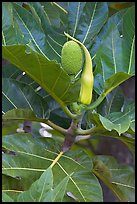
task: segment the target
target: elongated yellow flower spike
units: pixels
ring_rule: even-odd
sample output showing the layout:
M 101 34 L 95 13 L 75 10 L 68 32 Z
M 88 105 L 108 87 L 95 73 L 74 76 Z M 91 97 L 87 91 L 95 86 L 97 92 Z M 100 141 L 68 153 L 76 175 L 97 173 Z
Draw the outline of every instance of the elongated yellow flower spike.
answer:
M 85 62 L 83 70 L 81 77 L 81 87 L 80 92 L 79 99 L 78 99 L 80 103 L 87 105 L 89 105 L 91 103 L 92 99 L 92 95 L 94 80 L 93 72 L 92 67 L 92 60 L 90 54 L 85 46 L 79 41 L 69 35 L 70 34 L 64 33 L 65 35 L 76 42 L 83 48 L 85 56 Z

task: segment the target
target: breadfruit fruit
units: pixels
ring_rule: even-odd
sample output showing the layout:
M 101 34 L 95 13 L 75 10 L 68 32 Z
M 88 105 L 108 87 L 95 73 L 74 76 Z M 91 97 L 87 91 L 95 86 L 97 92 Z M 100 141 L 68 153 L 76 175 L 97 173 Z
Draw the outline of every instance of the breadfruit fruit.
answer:
M 72 40 L 71 40 L 67 42 L 63 46 L 61 55 L 62 59 L 62 66 L 65 71 L 70 75 L 72 75 L 76 74 L 81 70 L 83 62 L 83 55 L 82 50 L 78 43 L 77 43 Z

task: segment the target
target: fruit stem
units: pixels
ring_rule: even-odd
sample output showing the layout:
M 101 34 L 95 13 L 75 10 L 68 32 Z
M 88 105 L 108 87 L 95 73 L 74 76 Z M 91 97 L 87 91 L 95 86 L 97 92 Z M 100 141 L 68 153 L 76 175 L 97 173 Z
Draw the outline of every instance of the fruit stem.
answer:
M 65 113 L 72 119 L 76 119 L 78 116 L 77 114 L 73 114 L 68 108 L 67 106 L 61 106 Z

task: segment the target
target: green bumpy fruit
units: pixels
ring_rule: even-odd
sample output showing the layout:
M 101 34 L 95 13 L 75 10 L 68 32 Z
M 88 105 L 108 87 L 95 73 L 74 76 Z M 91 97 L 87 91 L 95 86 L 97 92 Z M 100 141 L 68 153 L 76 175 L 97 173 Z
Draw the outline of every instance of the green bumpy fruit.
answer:
M 66 42 L 63 47 L 62 50 L 62 55 L 61 53 L 62 59 L 62 66 L 65 71 L 70 75 L 72 75 L 76 74 L 81 70 L 83 62 L 83 54 L 81 48 L 78 43 L 77 43 L 72 40 L 71 40 L 67 42 Z

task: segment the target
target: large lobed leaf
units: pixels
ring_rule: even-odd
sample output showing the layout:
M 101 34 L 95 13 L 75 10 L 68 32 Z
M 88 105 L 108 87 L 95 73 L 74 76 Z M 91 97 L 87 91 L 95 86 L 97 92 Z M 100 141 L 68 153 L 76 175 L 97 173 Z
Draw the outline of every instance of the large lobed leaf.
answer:
M 3 174 L 10 177 L 15 178 L 19 178 L 20 185 L 24 191 L 25 190 L 30 199 L 30 192 L 32 192 L 32 188 L 34 191 L 34 186 L 31 186 L 33 182 L 37 181 L 37 184 L 41 189 L 43 186 L 39 180 L 46 176 L 46 170 L 54 160 L 58 154 L 52 150 L 55 144 L 53 143 L 52 139 L 38 138 L 34 138 L 27 134 L 17 134 L 13 135 L 8 135 L 3 138 L 3 147 L 8 150 L 15 152 L 13 156 L 13 154 L 3 153 Z M 102 201 L 102 193 L 100 185 L 97 179 L 85 165 L 76 161 L 72 158 L 64 154 L 60 159 L 56 165 L 52 168 L 54 181 L 53 182 L 53 189 L 54 187 L 56 192 L 65 184 L 59 184 L 62 180 L 69 177 L 68 185 L 66 187 L 65 196 L 62 201 L 69 201 L 71 196 L 71 201 L 74 201 L 72 197 L 74 196 L 79 201 L 89 201 L 93 202 Z M 14 185 L 14 192 L 13 189 L 8 189 L 13 193 L 9 195 L 11 195 L 16 193 L 19 190 Z M 83 159 L 89 163 L 87 164 L 92 163 L 87 156 Z M 22 195 L 20 193 L 20 199 L 22 199 Z M 49 151 L 49 144 L 51 148 Z M 5 186 L 4 190 L 6 190 L 6 186 Z M 35 191 L 39 191 L 37 188 Z M 32 201 L 34 201 L 31 197 Z
M 66 42 L 66 38 L 63 32 L 64 32 L 67 26 L 67 11 L 54 2 L 29 2 L 28 4 L 34 18 L 39 20 L 39 23 L 43 30 L 46 36 L 47 45 L 49 46 L 49 58 L 55 59 L 59 62 L 61 62 L 61 52 L 63 44 Z
M 114 129 L 115 130 L 120 134 L 125 132 L 129 129 L 131 124 L 134 119 L 135 115 L 134 117 L 135 109 L 135 104 L 133 103 L 127 106 L 123 112 L 114 112 L 109 114 L 108 116 L 104 117 L 100 115 L 100 120 L 102 124 L 106 129 L 110 131 Z
M 90 45 L 91 39 L 98 34 L 100 30 L 101 30 L 101 35 L 99 33 L 99 39 L 103 39 L 96 53 L 95 62 L 97 66 L 95 73 L 95 82 L 94 86 L 96 91 L 100 94 L 103 91 L 104 83 L 106 88 L 107 81 L 111 76 L 116 84 L 110 89 L 105 90 L 105 95 L 132 75 L 134 74 L 134 31 L 135 33 L 134 24 L 134 7 L 129 8 L 111 17 L 107 24 L 103 28 L 103 33 L 101 29 L 103 25 L 107 19 L 108 11 L 107 2 L 73 2 L 68 4 L 67 11 L 61 7 L 56 3 L 48 3 L 42 4 L 38 2 L 34 3 L 26 3 L 24 7 L 20 4 L 14 3 L 13 4 L 7 3 L 3 3 L 3 45 L 20 44 L 27 44 L 35 51 L 43 55 L 47 58 L 56 60 L 59 62 L 61 61 L 56 58 L 60 57 L 61 50 L 65 40 L 61 24 L 65 25 L 68 21 L 68 28 L 64 26 L 64 31 L 68 32 L 85 44 L 88 48 Z M 12 32 L 7 32 L 10 28 L 18 30 L 16 32 L 21 37 L 17 42 Z M 117 72 L 126 73 L 128 77 L 122 76 L 123 80 L 117 81 Z M 4 17 L 5 12 L 9 18 L 13 17 L 15 26 L 11 21 L 7 22 Z M 133 24 L 129 32 L 127 32 L 127 28 L 129 24 Z M 14 40 L 9 43 L 9 37 Z M 55 97 L 51 90 L 50 94 Z M 54 13 L 58 14 L 56 19 Z M 124 37 L 121 39 L 121 33 Z M 122 33 L 121 32 L 121 27 L 123 27 Z M 100 20 L 100 12 L 102 17 Z M 15 63 L 15 60 L 10 62 Z M 8 56 L 9 60 L 12 58 Z M 9 33 L 10 37 L 6 34 Z M 17 66 L 21 69 L 20 65 Z M 57 77 L 62 77 L 58 75 Z M 76 91 L 78 96 L 78 91 Z M 77 100 L 77 98 L 73 100 Z
M 12 121 L 16 120 L 14 121 L 18 120 L 16 121 L 21 120 L 21 121 L 28 120 L 38 122 L 45 122 L 48 120 L 45 118 L 39 117 L 38 118 L 35 114 L 31 109 L 23 108 L 25 109 L 13 109 L 9 111 L 6 112 L 3 116 L 3 120 L 6 124 L 7 121 Z
M 66 38 L 63 33 L 68 28 L 64 27 L 65 30 L 62 30 L 60 25 L 63 23 L 65 25 L 67 21 L 64 18 L 68 19 L 68 25 L 70 25 L 69 19 L 72 15 L 71 14 L 70 7 L 74 6 L 75 2 L 69 5 L 67 12 L 55 3 L 44 3 L 34 2 L 36 3 L 31 2 L 23 5 L 16 3 L 3 3 L 3 46 L 4 44 L 3 54 L 4 58 L 5 58 L 22 70 L 26 72 L 30 77 L 38 83 L 55 99 L 60 103 L 64 102 L 66 103 L 70 103 L 77 100 L 79 93 L 79 84 L 72 85 L 68 76 L 55 62 L 51 62 L 52 67 L 50 67 L 49 59 L 56 60 L 60 63 L 60 55 L 62 47 L 66 40 Z M 91 33 L 93 36 L 98 33 L 105 21 L 107 16 L 107 3 L 81 3 L 83 10 L 81 16 L 82 20 L 83 18 L 83 14 L 87 15 L 83 19 L 88 19 L 89 17 L 90 21 L 85 22 L 86 29 L 82 31 L 81 25 L 77 24 L 78 29 L 85 40 L 83 41 L 89 41 Z M 104 16 L 102 20 L 98 22 L 98 17 L 103 10 Z M 14 20 L 8 23 L 5 16 Z M 18 35 L 18 41 L 14 34 L 15 31 Z M 49 80 L 42 81 L 43 76 Z M 92 9 L 92 13 L 89 13 L 90 9 Z M 11 47 L 7 45 L 12 45 Z M 55 17 L 55 13 L 57 14 Z M 42 60 L 39 58 L 43 58 Z M 70 92 L 70 94 L 66 93 Z
M 84 44 L 89 48 L 92 42 L 93 38 L 97 35 L 107 19 L 108 15 L 108 9 L 107 2 L 69 2 L 68 9 L 68 31 L 70 35 L 71 35 L 80 41 Z
M 73 90 L 75 89 L 70 82 L 70 78 L 61 68 L 59 64 L 54 61 L 50 61 L 48 58 L 56 60 L 55 53 L 52 58 L 52 54 L 53 50 L 49 46 L 47 42 L 45 32 L 39 23 L 30 12 L 21 6 L 15 3 L 11 4 L 12 3 L 3 3 L 3 43 L 4 47 L 3 56 L 8 60 L 19 68 L 24 71 L 34 80 L 38 83 L 45 89 L 48 91 L 53 98 L 62 103 L 63 99 L 68 91 L 72 89 Z M 15 29 L 16 27 L 19 36 L 21 36 L 21 40 L 16 41 L 15 37 L 14 32 L 9 32 L 10 28 Z M 72 101 L 77 99 L 78 92 L 79 90 L 73 92 L 77 92 L 76 96 L 71 91 L 71 93 L 68 99 L 71 103 L 71 97 L 75 96 L 75 97 L 76 99 L 72 99 Z M 5 14 L 10 18 L 14 19 L 14 25 L 11 20 L 8 24 L 5 18 Z M 43 79 L 48 80 L 45 87 Z M 9 38 L 12 38 L 13 40 L 9 42 Z M 38 3 L 36 6 L 40 6 Z M 46 16 L 45 13 L 42 15 Z M 7 45 L 14 45 L 10 46 Z
M 44 109 L 45 111 L 48 103 L 47 115 L 46 113 L 46 119 L 49 116 L 51 121 L 53 121 L 57 124 L 61 126 L 68 127 L 70 122 L 70 119 L 68 119 L 63 111 L 60 107 L 58 103 L 43 89 L 34 81 L 27 75 L 25 74 L 14 65 L 10 64 L 9 64 L 3 67 L 3 69 L 2 74 L 3 78 L 10 78 L 8 79 L 3 79 L 2 82 L 2 91 L 3 91 L 2 95 L 5 95 L 8 99 L 8 96 L 10 96 L 8 102 L 9 103 L 5 102 L 4 103 L 5 99 L 3 99 L 2 108 L 3 113 L 4 113 L 10 110 L 16 107 L 14 107 L 12 102 L 15 101 L 16 105 L 17 108 L 22 107 L 26 107 L 22 104 L 27 104 L 23 101 L 26 101 L 25 97 L 20 97 L 21 100 L 16 101 L 16 95 L 10 93 L 16 93 L 17 96 L 20 92 L 21 96 L 25 90 L 27 92 L 25 93 L 30 93 L 30 96 L 28 100 L 31 105 L 32 102 L 38 105 L 39 107 L 39 103 L 44 105 Z M 33 103 L 32 108 L 36 115 L 39 110 L 41 112 L 40 116 L 44 115 L 42 113 L 42 109 L 38 108 L 35 109 Z M 8 90 L 8 92 L 9 93 L 5 92 L 5 86 L 3 86 L 7 83 L 8 89 L 7 88 L 6 91 Z M 22 93 L 20 87 L 24 87 Z M 30 107 L 29 103 L 27 107 L 25 108 L 30 108 Z M 38 93 L 41 96 L 43 97 L 38 97 Z M 32 97 L 31 97 L 33 94 L 33 100 Z M 48 113 L 49 111 L 51 113 L 49 114 Z
M 61 61 L 61 51 L 62 47 L 66 40 L 66 38 L 63 33 L 62 26 L 62 22 L 66 27 L 66 22 L 64 22 L 64 19 L 67 19 L 67 11 L 58 6 L 58 4 L 50 2 L 42 3 L 38 2 L 34 2 L 16 3 L 18 2 L 10 3 L 3 3 L 3 45 L 28 44 L 32 47 L 32 49 L 43 55 L 47 58 L 51 60 L 55 60 L 59 62 Z M 57 32 L 56 30 L 59 26 L 61 33 Z M 16 32 L 17 36 L 18 34 L 17 39 L 14 33 Z M 8 23 L 7 19 L 10 19 Z
M 111 137 L 122 141 L 129 149 L 134 155 L 135 151 L 135 146 L 134 133 L 135 135 L 134 129 L 133 125 L 134 126 L 135 108 L 134 103 L 130 103 L 123 111 L 124 112 L 113 112 L 103 116 L 95 111 L 90 112 L 90 110 L 88 113 L 86 117 L 86 120 L 89 127 L 97 126 L 98 127 L 98 131 L 94 133 L 94 135 L 101 136 Z M 130 135 L 127 136 L 125 133 L 131 134 Z M 133 129 L 131 132 L 132 127 Z
M 130 77 L 135 74 L 135 51 L 134 47 L 135 43 L 135 31 L 134 27 L 135 21 L 135 17 L 134 13 L 135 9 L 136 8 L 132 7 L 125 12 L 122 19 L 122 24 L 120 20 L 120 23 L 115 25 L 113 21 L 112 24 L 107 24 L 107 28 L 106 33 L 104 33 L 103 39 L 97 51 L 95 59 L 96 66 L 95 73 L 95 90 L 100 94 L 103 90 L 106 85 L 107 81 L 113 76 L 117 81 L 117 74 L 120 72 L 124 74 L 125 72 Z M 122 34 L 119 30 L 119 24 L 120 24 L 123 29 L 122 30 Z M 131 26 L 128 33 L 128 26 L 131 25 Z M 98 82 L 99 79 L 99 84 Z
M 97 113 L 95 110 L 88 113 L 87 117 L 87 121 L 90 126 L 92 126 L 92 124 L 100 126 L 103 125 L 103 127 L 109 131 L 114 130 L 116 130 L 120 136 L 121 133 L 127 132 L 130 127 L 130 126 L 135 119 L 135 104 L 133 103 L 129 103 L 126 108 L 125 107 L 123 111 L 115 112 L 113 112 L 103 116 L 102 115 Z
M 50 202 L 54 202 L 59 201 L 60 203 L 63 199 L 66 189 L 67 183 L 68 185 L 69 176 L 66 176 L 53 190 L 53 175 L 52 170 L 49 166 L 49 168 L 45 170 L 43 174 L 41 175 L 39 179 L 32 184 L 28 191 L 26 191 L 20 194 L 17 199 L 18 202 L 29 202 L 27 201 L 33 202 L 39 201 L 37 202 L 45 202 L 49 201 Z
M 72 102 L 77 100 L 79 92 L 79 82 L 72 84 L 69 77 L 63 69 L 54 61 L 50 61 L 43 56 L 43 55 L 39 54 L 31 49 L 29 46 L 25 45 L 15 45 L 11 46 L 4 46 L 3 49 L 3 56 L 18 67 L 23 71 L 24 71 L 40 85 L 55 99 L 60 103 L 62 104 L 63 102 L 68 103 Z
M 5 45 L 26 44 L 30 44 L 30 45 L 33 49 L 34 50 L 43 55 L 47 58 L 52 59 L 56 59 L 56 55 L 50 47 L 47 41 L 47 38 L 41 25 L 33 16 L 29 11 L 22 6 L 21 6 L 16 3 L 10 3 L 5 2 L 4 4 L 3 2 L 3 44 Z M 16 32 L 18 36 L 17 40 L 14 34 L 15 31 Z M 7 17 L 11 19 L 8 23 L 5 17 L 7 18 Z M 8 41 L 10 37 L 12 40 Z M 9 31 L 12 29 L 11 33 Z M 47 23 L 47 19 L 46 17 L 46 21 Z

